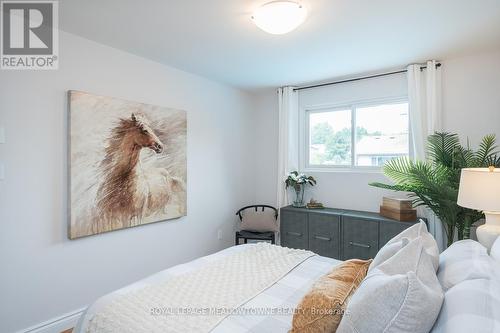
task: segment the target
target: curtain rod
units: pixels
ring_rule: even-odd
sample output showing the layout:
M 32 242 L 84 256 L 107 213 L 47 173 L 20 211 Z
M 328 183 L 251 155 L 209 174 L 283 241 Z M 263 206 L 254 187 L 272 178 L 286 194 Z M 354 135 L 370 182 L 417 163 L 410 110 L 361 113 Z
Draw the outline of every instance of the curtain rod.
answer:
M 362 77 L 358 77 L 354 78 L 331 82 L 313 85 L 294 88 L 293 91 L 297 91 L 301 90 L 314 88 L 337 84 L 344 83 L 352 82 L 362 80 L 374 78 L 386 76 L 398 74 L 407 72 L 407 69 L 403 69 L 401 70 L 371 75 Z M 423 70 L 427 68 L 427 66 L 421 66 L 419 70 Z M 436 68 L 439 68 L 442 64 L 440 63 L 436 63 Z

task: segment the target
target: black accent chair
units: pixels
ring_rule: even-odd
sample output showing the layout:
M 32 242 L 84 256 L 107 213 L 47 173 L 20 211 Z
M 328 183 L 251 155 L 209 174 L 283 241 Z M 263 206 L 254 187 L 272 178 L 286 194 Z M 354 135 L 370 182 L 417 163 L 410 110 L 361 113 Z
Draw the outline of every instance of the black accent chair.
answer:
M 240 239 L 243 239 L 245 244 L 250 240 L 260 240 L 271 241 L 271 244 L 275 244 L 276 240 L 275 231 L 261 232 L 245 230 L 241 230 L 236 232 L 235 237 L 235 245 L 239 245 Z M 242 212 L 247 209 L 255 209 L 256 213 L 260 208 L 263 213 L 266 208 L 274 210 L 274 216 L 277 221 L 278 215 L 278 210 L 274 207 L 267 205 L 251 205 L 242 208 L 237 211 L 236 214 L 239 218 L 241 223 L 243 217 Z

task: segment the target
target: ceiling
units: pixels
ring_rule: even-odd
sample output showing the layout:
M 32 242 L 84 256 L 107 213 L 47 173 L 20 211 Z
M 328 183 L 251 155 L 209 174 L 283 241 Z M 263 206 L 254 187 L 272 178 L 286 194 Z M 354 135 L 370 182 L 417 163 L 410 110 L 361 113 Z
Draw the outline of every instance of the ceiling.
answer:
M 395 68 L 429 59 L 441 59 L 484 50 L 500 48 L 500 0 L 301 0 L 309 11 L 308 19 L 299 28 L 286 35 L 270 35 L 260 30 L 251 22 L 250 15 L 256 6 L 267 1 L 259 0 L 150 0 L 146 1 L 128 0 L 62 0 L 60 4 L 60 25 L 62 30 L 190 72 L 240 88 L 249 90 L 326 80 L 331 78 Z

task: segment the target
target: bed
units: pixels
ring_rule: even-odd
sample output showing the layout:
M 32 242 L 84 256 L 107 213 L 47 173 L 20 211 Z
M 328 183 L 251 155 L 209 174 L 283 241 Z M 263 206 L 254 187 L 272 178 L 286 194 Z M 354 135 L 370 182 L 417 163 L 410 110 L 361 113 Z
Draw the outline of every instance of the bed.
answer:
M 296 323 L 294 315 L 302 305 L 304 295 L 310 295 L 311 287 L 333 271 L 338 271 L 349 263 L 317 255 L 309 251 L 292 249 L 263 243 L 235 246 L 190 262 L 167 269 L 103 297 L 90 306 L 82 316 L 74 333 L 209 332 L 224 333 L 253 332 L 288 332 Z M 453 333 L 481 333 L 500 332 L 500 237 L 496 242 L 490 255 L 484 246 L 472 240 L 458 241 L 440 255 L 434 239 L 428 232 L 424 222 L 407 229 L 389 241 L 371 262 L 366 276 L 350 296 L 336 333 L 412 332 Z M 205 309 L 213 304 L 230 311 L 215 312 L 175 313 L 164 312 L 163 304 L 180 304 L 182 309 L 192 308 Z
M 263 332 L 286 332 L 290 329 L 294 310 L 299 302 L 315 281 L 342 261 L 316 255 L 312 255 L 303 261 L 272 285 L 239 307 L 237 313 L 229 315 L 216 325 L 212 331 L 216 333 Z M 256 244 L 245 244 L 228 248 L 216 253 L 165 270 L 104 296 L 91 305 L 82 316 L 74 332 L 86 333 L 91 319 L 116 298 L 120 296 L 162 281 L 167 281 L 173 277 L 182 275 L 196 270 L 211 264 L 235 253 L 257 246 Z

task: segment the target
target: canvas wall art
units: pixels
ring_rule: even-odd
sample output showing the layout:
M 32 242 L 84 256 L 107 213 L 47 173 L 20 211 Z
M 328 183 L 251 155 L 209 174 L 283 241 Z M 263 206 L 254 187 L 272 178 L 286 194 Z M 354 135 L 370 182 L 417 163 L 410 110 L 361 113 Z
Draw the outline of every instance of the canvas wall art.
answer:
M 69 91 L 70 126 L 70 216 L 69 235 L 71 239 L 180 217 L 187 214 L 186 199 L 186 142 L 187 120 L 185 111 L 75 91 Z

